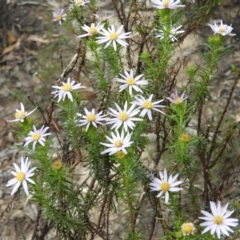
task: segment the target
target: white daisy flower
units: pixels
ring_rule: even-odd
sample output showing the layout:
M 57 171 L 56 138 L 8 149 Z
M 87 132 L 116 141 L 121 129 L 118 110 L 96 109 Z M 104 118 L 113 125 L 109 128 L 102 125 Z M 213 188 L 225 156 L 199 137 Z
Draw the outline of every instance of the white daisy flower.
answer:
M 76 114 L 79 116 L 84 119 L 79 120 L 79 124 L 76 126 L 82 126 L 87 125 L 86 128 L 86 132 L 91 124 L 96 128 L 97 128 L 97 124 L 103 124 L 102 121 L 106 120 L 104 115 L 101 114 L 103 113 L 102 111 L 96 114 L 95 111 L 95 109 L 93 109 L 90 111 L 89 111 L 85 108 L 84 107 L 85 114 L 87 115 L 85 115 L 78 113 Z
M 84 88 L 86 87 L 80 85 L 82 84 L 80 83 L 75 84 L 75 81 L 71 81 L 70 83 L 70 78 L 68 78 L 67 83 L 61 82 L 62 84 L 62 86 L 52 86 L 52 88 L 56 88 L 57 90 L 51 93 L 56 95 L 53 98 L 58 97 L 58 102 L 62 100 L 61 99 L 65 100 L 66 95 L 73 103 L 73 97 L 71 91 Z
M 23 122 L 25 118 L 34 112 L 37 108 L 37 107 L 35 108 L 31 111 L 29 113 L 25 111 L 25 109 L 24 105 L 20 102 L 20 110 L 16 109 L 15 118 L 14 120 L 5 120 L 8 122 L 14 122 L 18 121 Z
M 153 7 L 160 9 L 168 8 L 170 9 L 174 9 L 179 7 L 183 7 L 186 5 L 179 5 L 180 1 L 180 0 L 151 0 L 153 4 Z
M 35 167 L 29 170 L 29 167 L 31 163 L 30 160 L 29 162 L 27 157 L 25 160 L 25 162 L 23 157 L 21 157 L 21 167 L 20 169 L 16 163 L 13 163 L 15 170 L 16 171 L 11 171 L 11 173 L 14 177 L 14 178 L 8 181 L 6 187 L 8 187 L 14 185 L 15 185 L 12 190 L 11 193 L 11 195 L 13 195 L 17 192 L 18 188 L 22 185 L 25 193 L 26 193 L 27 197 L 29 195 L 27 183 L 28 182 L 35 184 L 35 182 L 31 179 L 30 178 L 34 175 L 33 171 L 37 168 Z
M 74 1 L 77 6 L 83 6 L 89 3 L 91 1 L 87 0 L 76 0 Z
M 99 23 L 98 22 L 97 26 L 95 26 L 95 22 L 94 24 L 93 22 L 89 28 L 87 25 L 82 26 L 82 30 L 83 29 L 88 33 L 77 36 L 77 38 L 80 38 L 88 36 L 92 36 L 98 33 L 99 33 L 99 32 L 104 26 L 103 24 Z
M 121 134 L 121 136 L 117 130 L 115 135 L 112 131 L 111 134 L 112 138 L 106 136 L 107 140 L 111 143 L 99 143 L 101 144 L 109 148 L 100 153 L 102 154 L 109 153 L 109 155 L 115 154 L 116 153 L 120 151 L 124 153 L 126 156 L 127 152 L 125 148 L 129 147 L 133 143 L 131 140 L 131 134 L 129 133 L 128 132 L 126 136 L 124 136 L 124 132 L 122 130 Z
M 236 227 L 238 224 L 238 219 L 234 218 L 229 218 L 232 214 L 235 211 L 227 211 L 228 204 L 227 204 L 223 207 L 222 207 L 220 202 L 216 203 L 210 201 L 210 203 L 211 213 L 208 212 L 203 210 L 201 212 L 204 216 L 198 218 L 203 220 L 206 222 L 199 224 L 204 227 L 206 227 L 205 228 L 202 233 L 203 234 L 208 231 L 211 231 L 212 236 L 216 232 L 217 235 L 219 239 L 221 238 L 221 234 L 228 236 L 229 236 L 229 232 L 233 232 L 233 230 L 229 227 Z
M 63 14 L 64 10 L 65 9 L 60 9 L 55 12 L 52 12 L 53 16 L 53 20 L 54 22 L 58 21 L 60 25 L 62 25 L 62 21 L 65 21 L 67 16 L 67 14 Z
M 64 10 L 65 9 L 60 9 L 55 12 L 52 12 L 53 20 L 54 21 L 58 21 L 60 25 L 62 25 L 62 21 L 65 21 L 66 19 L 67 14 L 63 14 Z
M 128 110 L 128 106 L 127 102 L 125 102 L 123 111 L 117 103 L 115 103 L 117 110 L 117 111 L 112 108 L 109 108 L 110 112 L 109 111 L 109 115 L 113 116 L 114 118 L 110 119 L 109 118 L 107 124 L 114 124 L 112 127 L 112 129 L 118 129 L 122 124 L 126 132 L 128 131 L 128 128 L 132 129 L 136 126 L 135 125 L 133 121 L 143 121 L 141 120 L 143 119 L 134 117 L 136 115 L 139 113 L 139 109 L 138 108 L 137 110 L 135 105 L 132 105 Z
M 193 223 L 189 222 L 182 224 L 181 228 L 183 235 L 184 236 L 193 235 L 195 231 L 195 228 Z
M 137 86 L 140 85 L 147 85 L 148 83 L 148 81 L 146 80 L 139 80 L 142 78 L 143 74 L 139 75 L 134 78 L 133 70 L 131 69 L 129 73 L 126 71 L 124 71 L 125 75 L 121 74 L 120 74 L 123 79 L 117 78 L 116 81 L 124 84 L 120 86 L 120 92 L 127 88 L 129 88 L 129 92 L 131 96 L 132 95 L 132 91 L 133 89 L 138 92 L 141 92 L 142 94 L 142 91 L 140 87 Z
M 104 35 L 103 36 L 97 37 L 97 43 L 100 44 L 107 42 L 107 43 L 104 48 L 107 48 L 112 42 L 114 50 L 116 51 L 117 47 L 116 42 L 123 46 L 124 47 L 128 46 L 128 43 L 127 43 L 121 39 L 125 39 L 131 37 L 128 35 L 132 33 L 131 32 L 120 34 L 123 28 L 123 25 L 120 26 L 117 31 L 116 31 L 114 26 L 112 24 L 112 26 L 107 29 L 109 30 L 104 29 L 103 28 L 101 32 L 100 30 L 100 34 Z
M 185 91 L 183 92 L 181 96 L 179 96 L 177 90 L 171 94 L 172 96 L 172 98 L 168 97 L 167 98 L 170 102 L 177 105 L 180 104 L 188 98 L 185 94 Z
M 175 28 L 172 28 L 169 33 L 169 38 L 170 38 L 172 42 L 177 41 L 178 41 L 177 37 L 175 36 L 182 33 L 186 31 L 182 30 L 178 31 L 182 26 L 182 25 Z M 158 35 L 155 36 L 161 39 L 165 38 L 164 37 L 164 31 L 160 30 Z M 165 27 L 164 28 L 165 30 Z
M 99 22 L 103 22 L 112 17 L 113 15 L 114 17 L 114 14 L 107 16 L 107 14 L 103 12 L 98 12 L 95 14 L 94 15 Z
M 160 103 L 165 100 L 161 100 L 153 102 L 152 101 L 153 95 L 152 93 L 148 99 L 147 99 L 142 96 L 136 96 L 135 98 L 136 100 L 131 103 L 138 106 L 143 109 L 140 113 L 140 117 L 144 117 L 147 113 L 149 120 L 152 120 L 152 110 L 154 110 L 163 113 L 161 114 L 165 114 L 165 113 L 157 108 L 162 107 L 164 107 L 164 105 L 160 105 L 157 103 Z
M 160 191 L 160 192 L 157 196 L 157 197 L 161 197 L 165 192 L 165 203 L 167 204 L 169 200 L 169 192 L 177 192 L 183 189 L 175 186 L 182 184 L 180 183 L 183 183 L 183 181 L 175 181 L 178 177 L 179 174 L 177 174 L 173 177 L 171 174 L 168 178 L 167 170 L 165 169 L 164 168 L 164 173 L 160 172 L 159 171 L 160 178 L 154 178 L 152 182 L 150 184 L 150 190 L 153 191 Z
M 35 150 L 36 144 L 39 143 L 43 146 L 45 145 L 45 144 L 46 139 L 44 138 L 52 133 L 44 133 L 50 128 L 48 127 L 42 126 L 41 129 L 37 130 L 35 126 L 33 126 L 33 131 L 30 131 L 28 135 L 24 140 L 25 142 L 24 147 L 28 146 L 31 143 L 33 143 L 33 150 Z
M 221 34 L 223 36 L 227 35 L 231 36 L 235 36 L 237 34 L 233 34 L 231 33 L 233 29 L 231 26 L 230 24 L 230 26 L 225 24 L 224 25 L 221 19 L 221 22 L 218 26 L 215 21 L 214 24 L 215 25 L 208 24 L 211 28 L 213 30 L 214 34 Z

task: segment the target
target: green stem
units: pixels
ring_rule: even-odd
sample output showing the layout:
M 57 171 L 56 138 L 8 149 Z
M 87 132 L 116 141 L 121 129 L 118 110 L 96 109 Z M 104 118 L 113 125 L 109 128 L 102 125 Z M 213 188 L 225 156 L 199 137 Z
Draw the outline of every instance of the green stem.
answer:
M 129 190 L 130 186 L 128 179 L 128 177 L 125 182 L 126 189 L 127 199 L 128 206 L 130 218 L 131 227 L 131 231 L 134 232 L 135 227 L 134 216 L 133 205 L 132 203 L 130 189 Z
M 93 56 L 95 61 L 94 62 L 94 68 L 95 66 L 94 71 L 96 72 L 98 80 L 100 81 L 99 88 L 104 92 L 108 91 L 107 90 L 107 81 L 106 81 L 104 76 L 104 72 L 102 71 L 100 58 L 99 56 L 99 52 L 97 50 L 98 45 L 97 47 L 97 45 L 91 42 L 90 46 L 91 52 Z
M 223 41 L 223 40 L 222 36 L 215 35 L 215 36 L 209 38 L 208 43 L 209 41 L 209 49 L 211 49 L 211 53 L 208 61 L 207 59 L 207 55 L 205 55 L 205 60 L 208 64 L 207 68 L 204 71 L 203 69 L 204 75 L 202 76 L 202 80 L 200 90 L 195 96 L 193 100 L 193 103 L 197 101 L 198 98 L 202 99 L 204 102 L 205 97 L 207 93 L 207 89 L 209 82 L 211 79 L 215 69 L 217 68 L 218 57 L 220 52 Z
M 126 199 L 128 207 L 129 214 L 130 220 L 130 228 L 131 232 L 133 232 L 135 231 L 134 210 L 132 199 L 131 190 L 131 181 L 130 177 L 131 175 L 131 171 L 129 169 L 130 167 L 128 163 L 129 162 L 127 158 L 124 161 L 124 180 L 124 184 L 126 195 Z

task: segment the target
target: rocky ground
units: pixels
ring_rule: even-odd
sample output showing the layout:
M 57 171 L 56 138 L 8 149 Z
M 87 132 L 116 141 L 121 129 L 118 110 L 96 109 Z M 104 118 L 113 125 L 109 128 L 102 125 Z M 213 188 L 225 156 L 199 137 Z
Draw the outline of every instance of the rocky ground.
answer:
M 0 240 L 28 239 L 32 239 L 32 234 L 34 230 L 38 210 L 36 205 L 29 198 L 17 198 L 13 201 L 10 195 L 10 189 L 5 187 L 7 181 L 9 180 L 13 162 L 18 162 L 20 153 L 16 146 L 14 135 L 11 130 L 15 127 L 14 123 L 7 123 L 5 119 L 14 119 L 15 108 L 19 108 L 19 101 L 24 102 L 25 106 L 30 110 L 34 108 L 33 102 L 37 102 L 44 109 L 49 105 L 50 99 L 51 86 L 58 77 L 61 72 L 61 64 L 59 61 L 59 55 L 60 51 L 59 40 L 60 36 L 59 31 L 60 26 L 52 23 L 51 14 L 52 10 L 68 6 L 68 2 L 64 0 L 32 0 L 30 1 L 0 0 L 0 110 Z M 226 44 L 231 44 L 234 48 L 234 52 L 219 65 L 219 73 L 214 79 L 212 83 L 212 102 L 206 110 L 206 121 L 214 117 L 214 110 L 216 106 L 224 103 L 229 92 L 232 80 L 228 78 L 230 71 L 230 67 L 225 67 L 234 64 L 240 68 L 239 36 L 240 38 L 240 4 L 238 0 L 226 0 L 224 6 L 220 10 L 213 14 L 213 19 L 222 19 L 228 24 L 232 23 L 237 36 L 233 38 L 229 38 Z M 201 26 L 199 32 L 191 35 L 185 39 L 176 52 L 175 58 L 183 59 L 185 56 L 190 64 L 195 62 L 200 63 L 201 61 L 197 54 L 197 50 L 204 51 L 203 47 L 197 47 L 210 32 L 209 26 Z M 234 94 L 234 100 L 230 108 L 234 120 L 239 121 L 240 117 L 239 103 L 240 99 L 239 94 L 240 84 Z M 63 49 L 62 56 L 65 56 L 63 61 L 65 65 L 73 56 L 67 56 L 67 52 Z M 186 76 L 183 68 L 179 77 L 180 84 L 184 83 Z M 51 231 L 46 239 L 58 239 L 55 232 Z M 111 4 L 103 2 L 102 7 L 111 11 Z M 41 117 L 37 112 L 35 118 Z M 149 156 L 146 153 L 146 162 Z M 43 91 L 50 94 L 42 94 Z

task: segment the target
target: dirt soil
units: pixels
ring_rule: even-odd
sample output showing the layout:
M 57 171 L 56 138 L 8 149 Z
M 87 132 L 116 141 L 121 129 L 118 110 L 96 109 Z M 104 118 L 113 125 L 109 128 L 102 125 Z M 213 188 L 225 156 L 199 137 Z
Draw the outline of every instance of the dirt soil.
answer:
M 34 231 L 38 211 L 37 205 L 30 199 L 16 196 L 15 198 L 10 196 L 11 189 L 5 186 L 10 177 L 13 162 L 19 162 L 19 157 L 21 154 L 18 150 L 14 135 L 11 131 L 16 125 L 13 123 L 7 123 L 5 119 L 13 119 L 16 107 L 19 109 L 19 102 L 23 102 L 27 110 L 34 109 L 34 103 L 37 101 L 44 110 L 50 102 L 50 88 L 61 72 L 61 64 L 59 61 L 59 33 L 60 26 L 56 23 L 52 23 L 51 14 L 52 11 L 60 8 L 68 8 L 68 1 L 60 0 L 32 0 L 30 1 L 0 0 L 0 109 L 0 240 L 31 239 Z M 215 76 L 212 85 L 212 99 L 211 103 L 206 111 L 206 119 L 210 119 L 214 117 L 214 108 L 216 108 L 216 104 L 223 104 L 231 86 L 233 79 L 229 79 L 230 71 L 230 67 L 225 67 L 234 64 L 240 68 L 239 36 L 240 38 L 240 2 L 237 0 L 227 0 L 221 10 L 213 14 L 213 19 L 221 19 L 228 24 L 232 25 L 237 36 L 233 38 L 229 38 L 226 43 L 234 46 L 234 52 L 219 65 L 219 74 Z M 190 64 L 196 62 L 201 64 L 201 60 L 197 54 L 197 50 L 204 51 L 204 47 L 195 47 L 200 43 L 212 32 L 208 26 L 201 26 L 198 33 L 192 34 L 181 44 L 176 52 L 175 58 L 183 59 L 185 56 Z M 236 121 L 240 120 L 239 102 L 240 100 L 239 94 L 240 84 L 235 92 L 233 104 L 229 108 Z M 56 233 L 52 229 L 44 239 L 58 239 Z M 184 83 L 185 73 L 183 68 L 179 76 L 180 82 Z M 44 228 L 44 219 L 41 227 Z M 49 93 L 47 97 L 45 90 Z M 36 118 L 41 117 L 36 114 Z

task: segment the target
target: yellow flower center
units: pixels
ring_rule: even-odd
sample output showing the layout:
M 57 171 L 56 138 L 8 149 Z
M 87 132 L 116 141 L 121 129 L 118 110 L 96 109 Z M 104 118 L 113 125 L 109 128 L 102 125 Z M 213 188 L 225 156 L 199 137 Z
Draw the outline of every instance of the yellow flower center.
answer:
M 38 133 L 33 133 L 32 138 L 34 141 L 38 141 L 41 136 L 41 134 L 37 132 Z
M 181 97 L 177 97 L 174 102 L 176 103 L 174 104 L 181 104 L 183 102 Z
M 184 223 L 181 228 L 182 228 L 182 231 L 184 235 L 189 235 L 193 233 L 194 231 L 194 225 L 191 223 Z
M 53 163 L 54 168 L 58 170 L 62 168 L 62 162 L 59 160 L 55 161 Z
M 151 109 L 153 105 L 152 102 L 151 102 L 147 100 L 143 102 L 143 107 L 147 109 Z
M 24 118 L 25 114 L 25 112 L 23 111 L 19 111 L 15 113 L 15 117 L 16 119 L 20 119 Z
M 173 1 L 169 0 L 163 0 L 162 3 L 162 4 L 164 8 L 168 8 L 170 3 Z
M 119 115 L 119 119 L 122 121 L 126 121 L 128 118 L 128 114 L 125 112 L 121 112 Z
M 122 147 L 123 145 L 123 143 L 121 139 L 116 139 L 114 142 L 114 146 L 118 148 Z
M 122 159 L 126 156 L 125 155 L 122 151 L 118 151 L 116 154 L 116 156 L 118 159 Z
M 224 26 L 220 26 L 218 30 L 220 33 L 224 33 L 226 30 Z
M 61 14 L 57 14 L 56 17 L 56 18 L 59 22 L 62 18 L 62 15 Z
M 223 217 L 219 215 L 214 216 L 214 219 L 213 220 L 215 224 L 219 225 L 223 224 Z
M 182 134 L 181 139 L 183 142 L 189 142 L 190 138 L 191 137 L 187 134 Z
M 89 113 L 86 118 L 88 122 L 92 122 L 96 120 L 96 115 L 91 113 Z
M 134 78 L 127 78 L 126 82 L 127 82 L 128 85 L 134 85 L 136 81 L 135 80 Z
M 160 186 L 160 190 L 164 191 L 162 192 L 167 192 L 170 188 L 170 184 L 167 182 L 163 182 Z
M 89 29 L 88 31 L 90 35 L 95 35 L 97 33 L 97 29 L 94 25 L 94 23 Z
M 116 40 L 118 38 L 118 34 L 114 32 L 113 32 L 109 34 L 109 39 L 112 40 Z
M 83 2 L 83 0 L 76 0 L 77 5 L 78 4 L 82 4 Z
M 25 174 L 22 172 L 17 172 L 16 176 L 14 177 L 20 182 L 22 182 L 25 178 Z
M 66 92 L 68 92 L 72 90 L 72 85 L 68 83 L 66 85 L 65 83 L 63 87 L 62 85 L 62 90 Z

